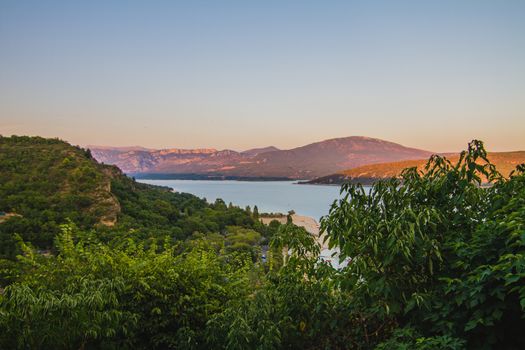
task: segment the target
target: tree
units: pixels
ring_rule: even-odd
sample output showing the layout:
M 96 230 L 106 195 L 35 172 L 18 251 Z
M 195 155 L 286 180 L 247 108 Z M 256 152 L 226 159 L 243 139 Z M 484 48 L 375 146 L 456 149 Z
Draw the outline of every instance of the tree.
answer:
M 464 340 L 470 348 L 478 348 L 485 344 L 502 348 L 525 347 L 525 336 L 521 330 L 525 325 L 525 275 L 520 266 L 525 266 L 523 233 L 525 226 L 525 176 L 521 165 L 510 179 L 504 179 L 489 161 L 482 143 L 474 140 L 455 165 L 441 156 L 433 156 L 422 173 L 415 168 L 405 170 L 400 179 L 392 179 L 375 183 L 369 192 L 359 185 L 345 184 L 342 188 L 343 198 L 333 204 L 329 215 L 322 220 L 321 229 L 327 232 L 332 247 L 337 246 L 341 248 L 341 258 L 350 258 L 351 262 L 341 283 L 349 289 L 355 306 L 359 310 L 361 327 L 370 346 L 397 328 L 414 327 L 416 332 L 426 337 L 447 336 Z

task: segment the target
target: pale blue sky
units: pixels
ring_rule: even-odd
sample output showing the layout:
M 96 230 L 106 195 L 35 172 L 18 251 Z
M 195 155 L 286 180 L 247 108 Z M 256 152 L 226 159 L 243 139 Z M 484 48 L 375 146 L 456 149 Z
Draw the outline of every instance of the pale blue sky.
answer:
M 483 139 L 492 150 L 525 149 L 525 1 L 492 0 L 429 1 L 48 1 L 0 0 L 0 135 L 23 134 L 61 137 L 75 144 L 140 145 L 151 147 L 206 147 L 240 149 L 270 145 L 288 148 L 328 138 L 356 135 L 376 137 L 435 151 L 461 150 L 471 138 Z

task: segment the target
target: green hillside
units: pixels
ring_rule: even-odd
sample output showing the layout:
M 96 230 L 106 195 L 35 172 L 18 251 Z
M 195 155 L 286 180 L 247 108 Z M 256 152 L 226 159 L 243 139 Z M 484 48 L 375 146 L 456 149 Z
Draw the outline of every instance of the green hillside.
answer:
M 191 194 L 173 193 L 166 188 L 137 183 L 124 175 L 118 168 L 97 163 L 91 156 L 90 152 L 57 139 L 46 139 L 38 137 L 0 137 L 0 211 L 6 214 L 0 225 L 0 256 L 13 256 L 16 252 L 16 233 L 24 240 L 30 242 L 40 249 L 52 249 L 54 236 L 60 232 L 60 226 L 70 221 L 80 228 L 96 230 L 100 236 L 108 240 L 131 234 L 135 237 L 148 238 L 168 237 L 175 240 L 185 238 L 196 232 L 219 232 L 229 225 L 252 227 L 256 224 L 246 211 L 233 207 L 229 208 L 220 201 L 211 205 Z

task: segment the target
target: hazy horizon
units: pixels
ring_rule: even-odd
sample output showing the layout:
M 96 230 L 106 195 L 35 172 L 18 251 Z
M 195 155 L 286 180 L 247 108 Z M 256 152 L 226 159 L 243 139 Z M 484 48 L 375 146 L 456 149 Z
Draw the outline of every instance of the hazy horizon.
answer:
M 2 1 L 0 10 L 0 135 L 35 135 L 60 138 L 78 145 L 125 146 L 135 145 L 150 148 L 206 148 L 243 150 L 269 146 L 288 149 L 327 139 L 357 135 L 383 139 L 411 147 L 437 152 L 454 152 L 465 148 L 468 141 L 481 138 L 491 151 L 525 150 L 525 1 L 473 1 L 430 2 L 406 1 L 251 2 L 229 1 L 222 2 L 120 1 L 107 2 L 27 1 Z
M 280 150 L 287 150 L 327 140 L 334 139 L 352 137 L 364 137 L 377 139 L 379 138 L 363 135 L 350 135 L 341 137 L 318 140 L 313 140 L 304 144 L 297 145 L 290 147 L 282 147 L 272 144 L 248 147 L 244 148 L 227 148 L 207 147 L 204 145 L 190 148 L 186 147 L 178 147 L 174 145 L 166 147 L 147 147 L 139 144 L 133 145 L 117 145 L 85 144 L 77 144 L 82 147 L 117 148 L 144 148 L 150 150 L 175 149 L 215 149 L 219 151 L 224 150 L 232 150 L 240 152 L 261 148 L 271 147 L 275 147 Z M 472 140 L 468 140 L 460 149 L 450 150 L 440 150 L 426 149 L 416 146 L 395 142 L 406 147 L 441 153 L 450 153 L 459 152 L 467 148 L 467 144 Z M 522 149 L 494 150 L 491 146 L 485 142 L 485 146 L 489 152 L 523 151 L 525 151 L 525 147 Z M 384 141 L 393 142 L 394 141 L 382 139 Z
M 198 149 L 214 149 L 218 151 L 227 150 L 231 150 L 239 152 L 242 152 L 255 149 L 271 147 L 275 147 L 280 150 L 288 150 L 328 140 L 352 137 L 362 137 L 382 140 L 399 144 L 406 147 L 428 151 L 442 154 L 459 152 L 466 149 L 469 142 L 475 139 L 467 141 L 460 149 L 442 150 L 424 149 L 424 148 L 412 145 L 392 141 L 364 135 L 348 135 L 350 136 L 345 136 L 320 140 L 313 140 L 304 144 L 294 145 L 290 147 L 282 147 L 272 144 L 256 146 L 250 146 L 243 148 L 231 148 L 209 147 L 205 145 L 198 145 L 195 147 L 179 147 L 175 144 L 167 147 L 149 147 L 138 144 L 110 145 L 106 144 L 84 144 L 76 143 L 66 139 L 61 138 L 57 136 L 48 136 L 51 138 L 58 138 L 71 144 L 86 148 L 103 148 L 114 149 L 123 148 L 121 149 L 130 148 L 143 148 L 149 150 L 181 149 L 191 150 Z M 491 145 L 484 142 L 487 151 L 492 152 L 502 152 L 525 151 L 525 148 L 521 149 L 517 149 L 499 150 L 491 148 Z M 41 135 L 24 135 L 20 134 L 4 135 L 0 134 L 0 136 L 43 136 Z

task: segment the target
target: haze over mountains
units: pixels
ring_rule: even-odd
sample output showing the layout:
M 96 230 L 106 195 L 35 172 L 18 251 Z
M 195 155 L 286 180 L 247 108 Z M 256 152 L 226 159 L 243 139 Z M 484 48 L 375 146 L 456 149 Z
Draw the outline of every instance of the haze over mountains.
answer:
M 359 136 L 352 136 L 326 140 L 287 150 L 280 150 L 272 146 L 263 148 L 252 149 L 241 152 L 230 150 L 202 149 L 172 149 L 152 150 L 136 146 L 132 147 L 117 147 L 89 146 L 94 157 L 100 162 L 116 165 L 128 174 L 198 174 L 245 177 L 284 177 L 294 179 L 310 179 L 364 165 L 405 160 L 427 158 L 432 152 L 403 146 L 395 143 L 378 139 Z

